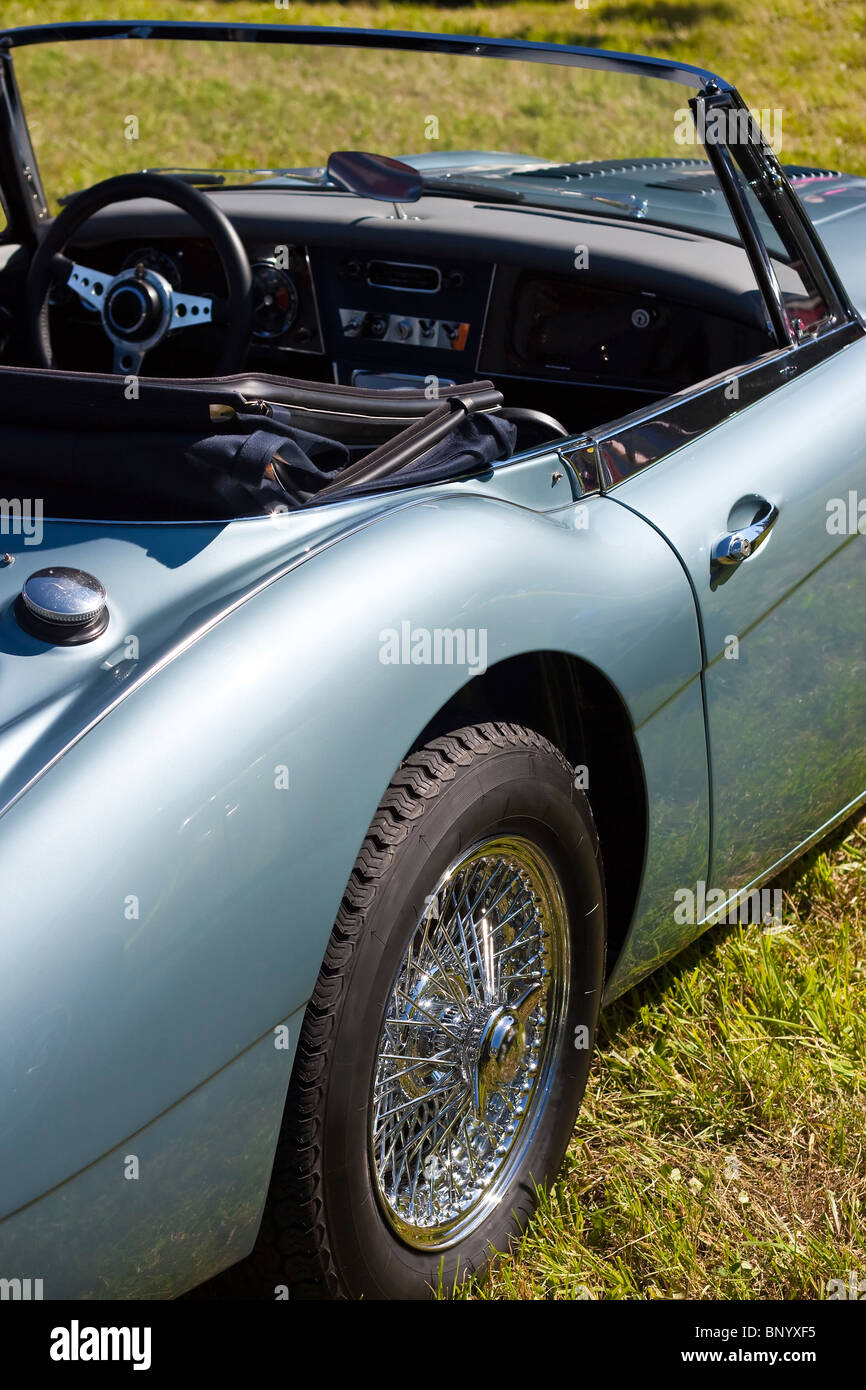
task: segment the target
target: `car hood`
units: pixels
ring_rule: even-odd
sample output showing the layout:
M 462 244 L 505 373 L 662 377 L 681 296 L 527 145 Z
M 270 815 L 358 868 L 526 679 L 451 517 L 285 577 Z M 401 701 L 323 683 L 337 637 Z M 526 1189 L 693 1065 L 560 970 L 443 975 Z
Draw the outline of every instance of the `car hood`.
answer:
M 705 160 L 686 156 L 679 158 L 623 158 L 552 165 L 507 152 L 473 151 L 460 153 L 436 152 L 404 157 L 426 177 L 451 177 L 458 186 L 461 177 L 477 185 L 480 181 L 522 192 L 530 202 L 546 206 L 569 206 L 572 211 L 673 225 L 697 232 L 739 240 L 739 236 L 717 179 Z M 836 170 L 802 165 L 784 165 L 786 174 L 826 247 L 857 309 L 866 314 L 866 257 L 861 253 L 866 230 L 866 178 Z M 594 196 L 621 202 L 621 208 L 591 202 Z
M 797 168 L 788 170 L 791 183 L 801 200 L 860 314 L 866 314 L 866 258 L 863 254 L 863 246 L 866 239 L 866 178 L 837 172 L 814 169 Z
M 7 552 L 0 575 L 0 814 L 77 738 L 122 699 L 255 592 L 344 536 L 406 500 L 376 496 L 295 513 L 230 522 L 138 524 L 44 520 L 38 545 L 32 536 L 4 534 L 0 544 Z M 24 632 L 15 613 L 23 582 L 39 568 L 64 565 L 94 575 L 106 589 L 109 623 L 103 635 L 80 645 L 55 645 Z

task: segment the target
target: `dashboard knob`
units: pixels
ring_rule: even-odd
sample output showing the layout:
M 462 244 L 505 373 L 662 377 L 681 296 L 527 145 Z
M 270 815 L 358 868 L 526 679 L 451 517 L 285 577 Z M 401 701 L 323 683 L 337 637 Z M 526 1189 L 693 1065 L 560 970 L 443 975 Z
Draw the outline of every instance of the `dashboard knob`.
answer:
M 398 338 L 405 341 L 411 337 L 413 329 L 413 321 L 407 318 L 403 318 L 397 322 L 395 327 Z

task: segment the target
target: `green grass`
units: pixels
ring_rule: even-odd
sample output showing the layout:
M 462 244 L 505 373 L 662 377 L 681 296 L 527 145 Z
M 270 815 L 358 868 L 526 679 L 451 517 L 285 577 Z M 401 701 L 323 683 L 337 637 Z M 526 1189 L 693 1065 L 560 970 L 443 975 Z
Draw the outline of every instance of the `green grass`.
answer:
M 590 1085 L 564 1167 L 520 1243 L 487 1281 L 473 1282 L 456 1296 L 471 1299 L 812 1299 L 826 1297 L 828 1281 L 866 1273 L 866 818 L 778 881 L 785 889 L 784 934 L 766 934 L 761 927 L 717 928 L 605 1012 Z
M 441 120 L 439 146 L 522 148 L 557 158 L 640 152 L 661 154 L 671 147 L 671 100 L 659 83 L 648 115 L 643 99 L 623 102 L 623 80 L 505 64 L 456 59 L 453 73 L 438 59 L 332 52 L 324 65 L 306 56 L 211 46 L 182 72 L 169 45 L 83 44 L 70 60 L 45 47 L 16 54 L 43 178 L 52 196 L 120 171 L 152 164 L 300 164 L 319 161 L 339 144 L 408 151 L 426 148 L 423 122 L 432 113 Z M 55 0 L 50 7 L 8 0 L 1 15 L 4 25 L 87 18 L 211 19 L 371 26 L 499 35 L 619 48 L 681 59 L 711 67 L 737 83 L 751 107 L 782 111 L 782 158 L 866 171 L 866 6 L 847 0 L 757 0 L 590 0 L 584 10 L 566 1 L 511 4 L 293 4 L 289 11 L 249 0 Z M 141 136 L 136 144 L 124 139 L 124 120 L 129 113 L 141 115 Z M 471 96 L 459 69 L 472 64 Z M 688 92 L 678 88 L 675 105 L 682 106 Z
M 821 1298 L 830 1279 L 866 1275 L 866 1110 L 864 1104 L 866 909 L 866 820 L 785 878 L 787 933 L 767 936 L 758 928 L 717 929 L 606 1012 L 590 1086 L 565 1165 L 523 1238 L 490 1278 L 459 1290 L 459 1298 Z M 541 85 L 509 65 L 507 84 L 491 63 L 467 110 L 456 79 L 431 79 L 429 65 L 379 56 L 376 87 L 360 92 L 344 55 L 328 77 L 309 59 L 295 64 L 288 83 L 283 54 L 271 53 L 253 70 L 254 55 L 205 52 L 177 90 L 177 72 L 164 46 L 148 46 L 148 62 L 124 69 L 124 45 L 108 45 L 77 55 L 71 74 L 47 48 L 19 55 L 23 86 L 39 95 L 33 128 L 47 186 L 56 193 L 141 164 L 189 163 L 242 162 L 304 163 L 344 140 L 380 149 L 423 148 L 421 120 L 432 111 L 441 116 L 441 147 L 466 139 L 507 149 L 542 128 L 555 156 L 626 152 L 629 114 L 594 97 L 588 108 L 564 108 L 545 98 Z M 1 21 L 8 26 L 69 18 L 186 18 L 305 22 L 501 35 L 628 49 L 700 63 L 736 82 L 750 106 L 783 109 L 783 158 L 866 172 L 866 7 L 843 0 L 653 0 L 590 0 L 587 9 L 543 1 L 508 5 L 294 4 L 288 13 L 266 3 L 168 3 L 162 0 L 57 0 L 49 7 L 6 0 Z M 123 118 L 139 108 L 151 114 L 134 151 L 122 143 Z M 243 142 L 234 110 L 243 84 L 253 95 L 245 102 Z

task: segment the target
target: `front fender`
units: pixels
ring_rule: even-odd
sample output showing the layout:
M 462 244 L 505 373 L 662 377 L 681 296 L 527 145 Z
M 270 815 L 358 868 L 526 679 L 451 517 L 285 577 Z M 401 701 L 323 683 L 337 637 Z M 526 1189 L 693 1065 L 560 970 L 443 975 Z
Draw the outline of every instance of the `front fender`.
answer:
M 0 1211 L 7 1214 L 67 1179 L 193 1091 L 304 1004 L 312 991 L 340 900 L 366 830 L 393 772 L 416 736 L 473 672 L 453 661 L 415 659 L 410 641 L 397 663 L 385 659 L 386 632 L 483 631 L 487 665 L 539 648 L 574 653 L 600 668 L 620 693 L 637 727 L 696 678 L 701 653 L 691 592 L 673 552 L 649 526 L 605 497 L 546 514 L 460 490 L 380 517 L 257 594 L 122 701 L 8 811 L 0 824 L 0 870 L 6 890 L 0 937 Z

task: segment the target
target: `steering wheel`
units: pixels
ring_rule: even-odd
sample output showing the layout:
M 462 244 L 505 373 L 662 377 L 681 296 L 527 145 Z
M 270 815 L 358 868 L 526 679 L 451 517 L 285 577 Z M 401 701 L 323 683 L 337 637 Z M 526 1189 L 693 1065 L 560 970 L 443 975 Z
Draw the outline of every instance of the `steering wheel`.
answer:
M 252 325 L 251 271 L 241 240 L 224 213 L 201 192 L 177 178 L 157 173 L 134 173 L 106 179 L 79 193 L 56 217 L 33 257 L 27 279 L 27 319 L 38 366 L 54 366 L 49 324 L 48 298 L 52 283 L 64 283 L 88 306 L 99 311 L 103 328 L 113 346 L 113 373 L 138 374 L 146 353 L 162 341 L 169 332 L 214 322 L 225 322 L 226 332 L 215 374 L 222 375 L 242 369 Z M 208 236 L 218 254 L 228 286 L 228 301 L 178 293 L 164 276 L 151 267 L 142 265 L 128 268 L 113 276 L 72 261 L 64 253 L 75 232 L 97 211 L 112 204 L 149 196 L 186 211 Z

